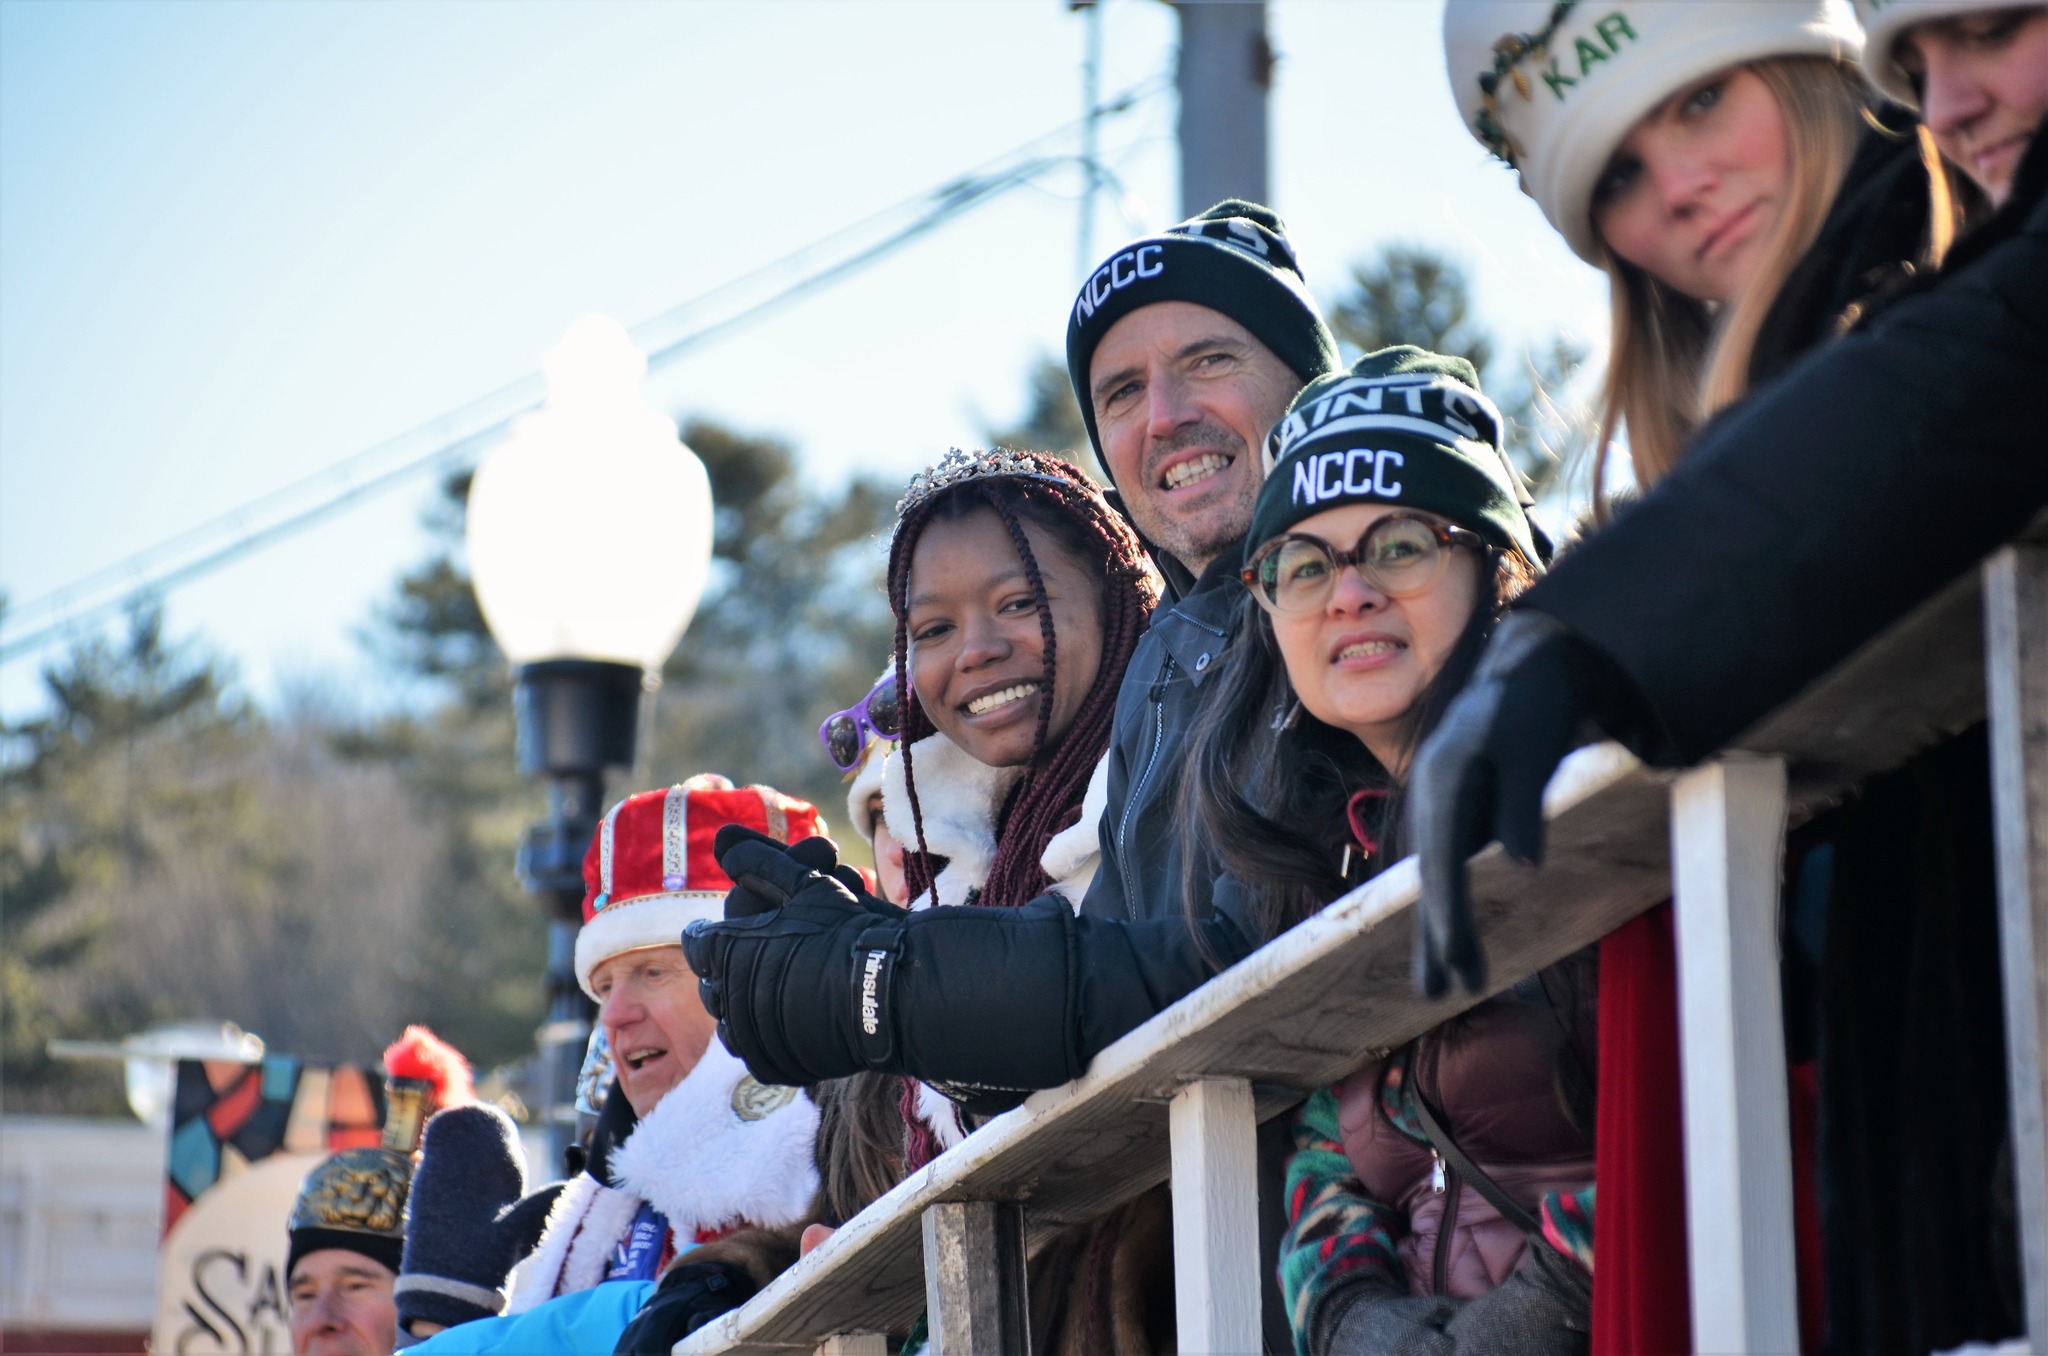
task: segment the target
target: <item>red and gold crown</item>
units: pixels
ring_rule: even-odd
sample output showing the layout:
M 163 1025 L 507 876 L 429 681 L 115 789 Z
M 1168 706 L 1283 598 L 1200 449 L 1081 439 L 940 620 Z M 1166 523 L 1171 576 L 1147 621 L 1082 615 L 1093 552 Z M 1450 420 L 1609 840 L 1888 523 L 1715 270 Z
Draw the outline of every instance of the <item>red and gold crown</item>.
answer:
M 595 999 L 590 975 L 601 962 L 629 950 L 680 944 L 682 929 L 691 921 L 722 918 L 724 897 L 732 885 L 712 854 L 715 835 L 726 824 L 742 824 L 789 844 L 826 832 L 824 820 L 813 805 L 760 784 L 741 788 L 718 774 L 701 774 L 681 784 L 631 795 L 608 811 L 584 860 L 584 923 L 578 935 L 574 962 L 580 985 Z

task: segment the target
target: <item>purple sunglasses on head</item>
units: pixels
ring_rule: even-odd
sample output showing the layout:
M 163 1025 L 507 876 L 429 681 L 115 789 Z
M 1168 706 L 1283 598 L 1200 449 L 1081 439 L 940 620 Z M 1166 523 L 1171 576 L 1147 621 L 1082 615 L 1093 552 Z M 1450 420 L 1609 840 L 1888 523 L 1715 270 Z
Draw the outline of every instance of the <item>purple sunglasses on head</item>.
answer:
M 837 767 L 848 772 L 858 765 L 870 735 L 884 739 L 898 739 L 902 728 L 896 676 L 890 673 L 877 682 L 858 704 L 830 715 L 821 725 L 818 732 L 821 742 Z

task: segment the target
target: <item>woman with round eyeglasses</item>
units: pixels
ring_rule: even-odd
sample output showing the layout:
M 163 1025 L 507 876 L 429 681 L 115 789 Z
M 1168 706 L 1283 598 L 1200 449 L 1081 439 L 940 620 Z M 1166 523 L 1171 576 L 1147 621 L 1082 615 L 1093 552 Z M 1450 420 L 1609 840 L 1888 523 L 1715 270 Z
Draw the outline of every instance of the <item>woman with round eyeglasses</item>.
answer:
M 1242 575 L 1256 602 L 1265 610 L 1281 660 L 1296 683 L 1297 700 L 1323 720 L 1355 734 L 1381 766 L 1397 777 L 1406 762 L 1415 704 L 1466 631 L 1479 599 L 1484 540 L 1474 532 L 1398 506 L 1361 502 L 1324 510 L 1263 545 Z M 1327 536 L 1355 541 L 1341 550 Z
M 1414 747 L 1464 680 L 1501 611 L 1542 572 L 1549 546 L 1527 515 L 1524 490 L 1499 446 L 1500 419 L 1467 362 L 1411 348 L 1389 348 L 1306 388 L 1272 436 L 1241 575 L 1247 590 L 1220 672 L 1205 692 L 1182 788 L 1185 833 L 1206 840 L 1227 871 L 1215 894 L 1265 942 L 1401 856 L 1398 803 Z M 1590 1302 L 1592 967 L 1584 956 L 1563 963 L 1313 1095 L 1294 1123 L 1280 1270 L 1298 1350 L 1310 1354 L 1582 1351 Z

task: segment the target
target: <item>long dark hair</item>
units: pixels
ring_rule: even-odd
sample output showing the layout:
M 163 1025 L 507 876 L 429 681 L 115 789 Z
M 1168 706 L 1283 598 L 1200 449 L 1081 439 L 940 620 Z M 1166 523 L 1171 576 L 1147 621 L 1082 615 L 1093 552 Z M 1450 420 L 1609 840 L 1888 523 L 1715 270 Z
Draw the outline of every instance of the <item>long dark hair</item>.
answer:
M 1179 790 L 1183 858 L 1190 876 L 1206 862 L 1216 863 L 1245 890 L 1260 943 L 1301 922 L 1358 882 L 1340 872 L 1351 836 L 1345 807 L 1360 790 L 1382 793 L 1371 802 L 1379 850 L 1363 866 L 1368 876 L 1399 856 L 1400 786 L 1356 736 L 1326 724 L 1299 707 L 1269 618 L 1246 590 L 1233 615 L 1221 671 L 1212 678 L 1195 715 Z M 1489 636 L 1510 603 L 1533 582 L 1533 571 L 1518 554 L 1487 548 L 1473 613 L 1440 670 L 1423 689 L 1405 717 L 1402 744 L 1405 760 L 1439 722 L 1447 705 L 1467 683 Z M 1182 884 L 1190 915 L 1208 882 L 1189 879 Z
M 1075 466 L 1047 453 L 1005 453 L 1030 464 L 1030 472 L 968 478 L 916 501 L 906 509 L 892 540 L 888 576 L 889 600 L 895 616 L 898 691 L 909 696 L 904 708 L 905 734 L 900 750 L 913 818 L 914 844 L 905 851 L 906 892 L 912 901 L 932 886 L 938 868 L 926 844 L 913 764 L 913 744 L 935 731 L 909 680 L 907 630 L 909 575 L 916 544 L 932 521 L 957 521 L 980 511 L 993 511 L 1005 526 L 1035 596 L 1042 632 L 1045 665 L 1032 756 L 1026 776 L 999 812 L 996 852 L 976 903 L 989 907 L 1017 906 L 1041 894 L 1051 882 L 1039 863 L 1049 839 L 1077 819 L 1090 776 L 1108 747 L 1118 689 L 1157 598 L 1157 585 L 1135 532 Z M 1026 521 L 1043 530 L 1098 582 L 1104 631 L 1101 664 L 1094 682 L 1066 735 L 1048 750 L 1046 738 L 1054 700 L 1057 640 L 1040 569 L 1024 529 Z

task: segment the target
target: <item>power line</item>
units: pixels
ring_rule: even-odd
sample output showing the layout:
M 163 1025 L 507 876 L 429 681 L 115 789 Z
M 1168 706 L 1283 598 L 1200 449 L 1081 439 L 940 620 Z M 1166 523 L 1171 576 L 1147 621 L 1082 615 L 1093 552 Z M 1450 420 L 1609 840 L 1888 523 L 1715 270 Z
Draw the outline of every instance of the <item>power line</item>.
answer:
M 522 414 L 539 407 L 546 391 L 543 377 L 536 372 L 319 471 L 0 615 L 0 625 L 16 633 L 0 642 L 0 664 L 34 653 L 149 598 L 159 596 L 308 528 L 428 471 L 447 473 L 472 461 Z M 1133 87 L 1085 116 L 1033 139 L 937 187 L 886 208 L 644 322 L 630 332 L 647 355 L 650 373 L 691 349 L 760 319 L 885 258 L 967 212 L 1077 158 L 1071 154 L 1042 155 L 1042 148 L 1103 117 L 1126 112 L 1167 88 L 1163 75 Z M 756 296 L 762 286 L 792 274 L 796 276 L 765 296 Z

